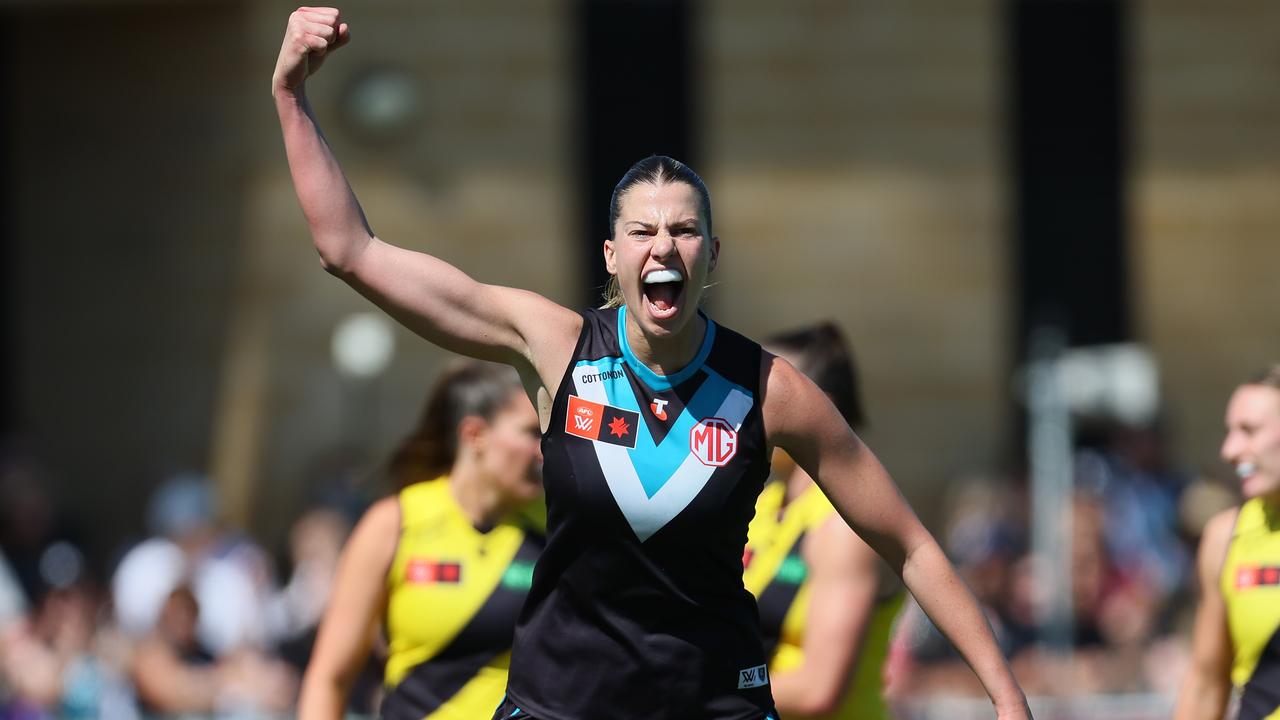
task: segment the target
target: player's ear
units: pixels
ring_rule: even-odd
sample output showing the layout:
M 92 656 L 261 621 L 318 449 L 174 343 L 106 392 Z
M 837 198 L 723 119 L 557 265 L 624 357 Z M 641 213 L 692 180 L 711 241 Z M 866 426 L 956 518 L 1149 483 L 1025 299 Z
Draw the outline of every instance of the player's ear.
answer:
M 603 248 L 602 248 L 607 272 L 611 275 L 617 275 L 617 270 L 616 255 L 614 245 L 614 240 L 610 239 L 606 239 L 603 243 Z
M 483 450 L 485 443 L 488 427 L 488 423 L 481 417 L 474 415 L 468 415 L 461 420 L 458 425 L 458 446 L 460 451 L 464 448 Z

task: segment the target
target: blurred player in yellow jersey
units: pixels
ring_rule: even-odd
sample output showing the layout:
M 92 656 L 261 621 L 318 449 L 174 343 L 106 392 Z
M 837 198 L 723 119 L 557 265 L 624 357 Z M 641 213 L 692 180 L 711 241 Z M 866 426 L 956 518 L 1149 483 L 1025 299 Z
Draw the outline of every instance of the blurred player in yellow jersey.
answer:
M 504 695 L 515 624 L 532 579 L 533 566 L 543 546 L 544 519 L 529 507 L 541 494 L 540 428 L 536 413 L 511 367 L 469 360 L 448 370 L 436 385 L 418 430 L 406 440 L 392 460 L 390 472 L 404 488 L 374 505 L 355 528 L 341 559 L 332 598 L 322 621 L 315 650 L 304 679 L 299 716 L 305 720 L 343 718 L 351 682 L 363 666 L 380 630 L 384 630 L 389 648 L 381 716 L 390 720 L 470 720 L 489 717 Z
M 902 585 L 876 553 L 850 529 L 811 478 L 782 451 L 774 451 L 772 478 L 758 498 L 755 517 L 750 525 L 743 578 L 748 590 L 757 596 L 775 703 L 783 718 L 819 718 L 873 720 L 889 717 L 881 696 L 881 671 L 887 652 L 891 625 L 903 601 Z M 864 423 L 852 357 L 839 330 L 829 322 L 777 337 L 765 343 L 767 349 L 792 363 L 828 395 L 845 420 L 856 430 Z
M 1192 666 L 1179 694 L 1175 720 L 1221 720 L 1234 687 L 1239 693 L 1239 720 L 1280 720 L 1280 363 L 1235 389 L 1226 411 L 1226 434 L 1220 454 L 1237 472 L 1245 500 L 1242 506 L 1224 511 L 1209 521 L 1203 534 L 1197 562 L 1202 595 L 1194 626 Z

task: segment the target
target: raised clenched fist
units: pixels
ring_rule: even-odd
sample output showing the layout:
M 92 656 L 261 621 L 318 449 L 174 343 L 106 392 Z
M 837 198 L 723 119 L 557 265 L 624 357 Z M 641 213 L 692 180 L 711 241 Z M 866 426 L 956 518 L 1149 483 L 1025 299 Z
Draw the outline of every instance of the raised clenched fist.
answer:
M 300 7 L 290 15 L 272 81 L 272 93 L 283 91 L 293 92 L 301 87 L 306 78 L 318 70 L 328 53 L 345 45 L 350 39 L 348 24 L 341 22 L 339 9 L 324 7 Z

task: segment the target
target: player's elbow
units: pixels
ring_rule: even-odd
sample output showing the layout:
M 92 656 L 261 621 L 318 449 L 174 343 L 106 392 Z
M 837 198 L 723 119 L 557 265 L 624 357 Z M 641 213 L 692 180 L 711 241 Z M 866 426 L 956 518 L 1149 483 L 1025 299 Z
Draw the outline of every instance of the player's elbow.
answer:
M 323 270 L 329 274 L 339 278 L 344 278 L 350 276 L 349 268 L 339 258 L 321 251 L 319 253 L 320 264 Z
M 837 682 L 822 681 L 815 678 L 815 682 L 808 683 L 803 692 L 797 694 L 787 702 L 778 702 L 778 710 L 784 716 L 800 716 L 804 717 L 819 716 L 826 716 L 835 712 L 839 705 L 843 690 L 841 683 Z
M 362 252 L 367 245 L 316 236 L 315 245 L 323 269 L 330 274 L 341 279 L 347 280 L 355 276 Z
M 785 707 L 781 703 L 779 712 L 785 716 L 816 717 L 826 716 L 836 711 L 838 697 L 834 695 L 829 696 L 813 694 L 799 699 Z
M 1200 665 L 1193 664 L 1184 679 L 1173 720 L 1215 720 L 1222 717 L 1226 709 L 1230 695 L 1230 682 L 1228 677 Z

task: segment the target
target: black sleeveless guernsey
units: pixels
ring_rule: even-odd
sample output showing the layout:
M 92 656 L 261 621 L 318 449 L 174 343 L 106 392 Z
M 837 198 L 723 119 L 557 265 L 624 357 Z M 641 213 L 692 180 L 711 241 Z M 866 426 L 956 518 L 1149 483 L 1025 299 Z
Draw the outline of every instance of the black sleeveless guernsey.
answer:
M 761 346 L 707 319 L 705 339 L 692 363 L 674 375 L 660 376 L 639 362 L 626 344 L 623 310 L 584 310 L 583 329 L 554 401 L 551 423 L 542 440 L 549 534 L 516 632 L 508 688 L 509 702 L 539 720 L 764 720 L 772 706 L 755 602 L 743 584 L 743 550 L 755 502 L 770 469 L 759 402 Z

